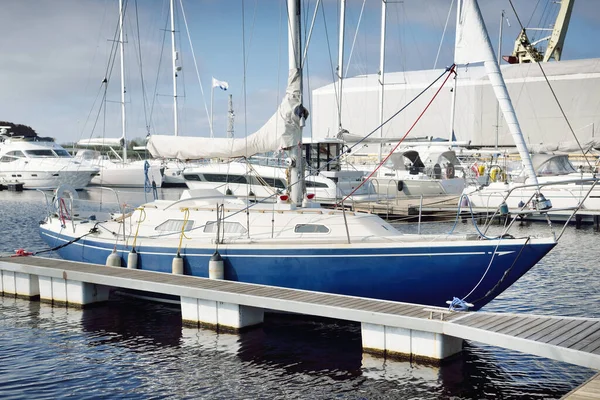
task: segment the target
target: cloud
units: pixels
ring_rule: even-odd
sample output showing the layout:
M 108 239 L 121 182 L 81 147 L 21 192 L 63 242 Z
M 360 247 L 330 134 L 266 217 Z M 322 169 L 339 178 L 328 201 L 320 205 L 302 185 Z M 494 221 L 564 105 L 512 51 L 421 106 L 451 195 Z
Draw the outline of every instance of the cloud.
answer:
M 111 0 L 2 0 L 4 34 L 0 36 L 0 48 L 4 49 L 0 68 L 0 119 L 30 125 L 41 134 L 55 137 L 62 142 L 104 134 L 113 137 L 121 135 L 118 58 L 111 76 L 107 92 L 106 114 L 99 112 L 97 98 L 100 94 L 118 19 L 118 1 Z M 236 114 L 236 137 L 244 131 L 244 81 L 246 85 L 247 131 L 252 132 L 270 117 L 284 89 L 287 72 L 287 42 L 285 28 L 280 19 L 281 2 L 261 2 L 246 4 L 246 55 L 248 62 L 244 77 L 241 34 L 241 10 L 223 2 L 184 1 L 201 78 L 205 84 L 203 97 L 199 89 L 185 28 L 179 24 L 177 40 L 182 68 L 179 79 L 180 123 L 182 134 L 204 134 L 208 129 L 208 118 L 205 107 L 210 107 L 210 79 L 213 75 L 230 83 L 230 92 L 214 94 L 215 132 L 225 132 L 227 124 L 227 95 L 232 92 Z M 127 49 L 126 88 L 128 138 L 144 136 L 152 103 L 151 132 L 164 133 L 173 131 L 170 39 L 163 29 L 168 21 L 168 2 L 161 0 L 139 1 L 136 19 L 133 0 L 126 16 Z M 386 55 L 386 71 L 432 68 L 451 0 L 405 0 L 401 3 L 389 3 Z M 356 27 L 362 2 L 348 2 L 346 46 L 346 61 L 356 32 L 356 41 L 351 64 L 346 66 L 350 76 L 379 71 L 380 1 L 367 1 L 358 32 Z M 310 74 L 310 90 L 331 83 L 337 60 L 337 0 L 324 1 L 326 21 L 319 15 L 312 39 L 306 71 Z M 597 0 L 577 0 L 563 53 L 567 58 L 598 57 L 600 43 L 591 39 L 600 35 L 600 14 Z M 497 43 L 500 13 L 505 8 L 512 27 L 505 26 L 503 54 L 510 52 L 519 30 L 509 3 L 492 0 L 479 0 L 493 42 Z M 455 17 L 452 12 L 437 66 L 443 66 L 452 61 Z M 537 2 L 525 0 L 512 0 L 523 20 L 528 20 Z M 138 53 L 138 44 L 143 54 L 142 62 L 147 103 L 145 116 Z M 140 39 L 133 22 L 140 20 Z

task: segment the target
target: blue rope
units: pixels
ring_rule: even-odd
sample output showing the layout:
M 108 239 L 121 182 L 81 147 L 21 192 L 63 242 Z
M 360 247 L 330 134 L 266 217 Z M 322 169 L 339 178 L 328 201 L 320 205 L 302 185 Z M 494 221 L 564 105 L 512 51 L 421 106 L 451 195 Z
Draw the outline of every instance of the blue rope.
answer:
M 469 307 L 471 307 L 474 305 L 465 302 L 465 301 L 456 297 L 455 296 L 451 302 L 449 302 L 449 310 L 454 311 L 468 311 Z
M 151 188 L 151 185 L 148 174 L 150 166 L 148 161 L 146 160 L 144 163 L 144 174 L 145 178 L 144 182 L 144 186 L 145 202 L 147 202 L 147 196 L 146 194 L 150 192 Z

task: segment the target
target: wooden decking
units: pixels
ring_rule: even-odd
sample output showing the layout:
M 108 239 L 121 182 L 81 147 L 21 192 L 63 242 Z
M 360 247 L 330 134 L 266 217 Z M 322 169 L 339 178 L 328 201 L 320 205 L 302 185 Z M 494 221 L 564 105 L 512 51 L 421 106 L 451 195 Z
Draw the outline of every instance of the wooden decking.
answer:
M 502 347 L 600 370 L 600 319 L 480 312 L 467 313 L 451 312 L 443 308 L 291 289 L 146 271 L 34 257 L 19 257 L 15 258 L 0 258 L 0 270 L 45 276 L 171 295 L 217 301 L 288 312 L 432 332 Z
M 568 400 L 589 400 L 600 399 L 600 372 L 586 382 L 563 397 L 563 399 Z

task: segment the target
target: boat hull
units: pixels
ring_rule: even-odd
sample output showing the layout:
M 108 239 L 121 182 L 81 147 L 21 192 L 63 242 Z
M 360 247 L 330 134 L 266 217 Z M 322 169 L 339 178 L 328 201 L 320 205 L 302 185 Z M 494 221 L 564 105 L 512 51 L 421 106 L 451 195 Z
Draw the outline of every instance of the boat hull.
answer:
M 475 289 L 466 299 L 478 310 L 515 282 L 556 245 L 552 239 L 521 240 L 523 241 L 506 241 L 498 240 L 466 242 L 448 242 L 444 245 L 403 244 L 398 246 L 361 244 L 328 246 L 310 245 L 220 245 L 218 250 L 225 262 L 225 279 L 235 281 L 420 304 L 443 306 L 454 297 L 462 298 Z M 62 258 L 74 261 L 103 264 L 113 250 L 114 242 L 85 238 L 57 250 Z M 172 260 L 177 251 L 177 246 L 136 246 L 139 269 L 170 273 Z M 215 251 L 215 245 L 182 247 L 181 254 L 184 260 L 184 274 L 207 278 L 209 259 Z M 42 239 L 53 248 L 75 239 L 70 236 L 47 229 L 42 224 L 40 232 Z M 117 251 L 125 265 L 130 248 L 118 244 Z

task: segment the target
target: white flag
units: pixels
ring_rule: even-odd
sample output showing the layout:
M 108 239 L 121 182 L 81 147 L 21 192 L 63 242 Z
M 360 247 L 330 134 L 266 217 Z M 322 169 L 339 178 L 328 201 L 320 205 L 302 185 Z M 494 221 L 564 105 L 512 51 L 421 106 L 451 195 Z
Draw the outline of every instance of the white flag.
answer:
M 223 90 L 227 90 L 229 86 L 227 82 L 218 80 L 213 77 L 212 80 L 212 86 L 213 88 L 218 87 L 222 89 Z

